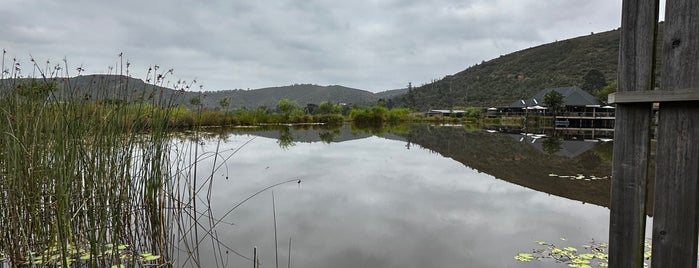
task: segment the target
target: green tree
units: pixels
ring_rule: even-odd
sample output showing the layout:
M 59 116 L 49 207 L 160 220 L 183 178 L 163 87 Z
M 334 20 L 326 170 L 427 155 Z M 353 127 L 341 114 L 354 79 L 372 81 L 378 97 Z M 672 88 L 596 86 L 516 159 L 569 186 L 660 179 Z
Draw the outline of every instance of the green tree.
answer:
M 308 103 L 304 109 L 304 112 L 307 114 L 313 115 L 318 114 L 320 110 L 319 111 L 319 107 L 317 104 L 309 103 Z
M 332 110 L 332 106 L 333 106 L 330 102 L 326 101 L 324 101 L 320 103 L 319 108 L 319 113 L 322 114 L 330 114 Z
M 278 101 L 277 106 L 277 111 L 283 115 L 285 120 L 289 120 L 292 114 L 295 111 L 300 109 L 295 102 L 289 100 L 285 98 L 283 98 Z
M 597 69 L 592 69 L 585 74 L 583 78 L 583 83 L 581 89 L 593 95 L 596 95 L 598 91 L 602 88 L 607 84 L 605 75 Z
M 553 90 L 544 95 L 544 104 L 551 109 L 552 112 L 555 117 L 558 113 L 559 109 L 563 106 L 564 102 L 564 96 L 556 90 Z
M 285 98 L 279 100 L 276 107 L 279 112 L 283 114 L 289 114 L 294 110 L 298 108 L 296 104 L 296 103 Z
M 617 89 L 618 85 L 617 80 L 614 80 L 600 90 L 597 94 L 597 98 L 602 101 L 602 102 L 607 103 L 608 97 L 608 95 L 617 91 Z
M 480 108 L 472 107 L 469 107 L 465 108 L 465 116 L 471 118 L 481 118 L 482 116 L 482 111 L 484 111 Z
M 197 106 L 198 107 L 202 105 L 202 102 L 200 97 L 198 96 L 196 97 L 194 97 L 189 100 L 190 104 L 194 106 Z
M 227 97 L 222 99 L 219 101 L 219 105 L 223 111 L 224 110 L 230 105 L 230 102 L 228 98 Z
M 395 107 L 395 103 L 394 103 L 393 99 L 388 99 L 388 101 L 386 103 L 386 107 L 389 109 L 393 109 Z
M 414 90 L 411 82 L 409 82 L 408 87 L 407 85 L 408 91 L 406 95 L 407 100 L 409 108 L 415 109 L 416 103 L 416 99 L 415 92 Z
M 319 113 L 324 114 L 338 114 L 342 112 L 342 107 L 339 105 L 335 105 L 328 101 L 325 101 L 321 103 L 319 107 Z

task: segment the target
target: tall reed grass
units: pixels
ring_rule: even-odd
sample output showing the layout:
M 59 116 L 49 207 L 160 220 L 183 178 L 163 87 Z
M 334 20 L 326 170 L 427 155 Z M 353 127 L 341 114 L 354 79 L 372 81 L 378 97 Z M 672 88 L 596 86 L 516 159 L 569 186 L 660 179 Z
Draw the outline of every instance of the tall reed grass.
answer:
M 206 204 L 198 208 L 197 203 L 210 187 L 211 179 L 205 181 L 209 187 L 202 187 L 197 177 L 207 178 L 206 172 L 196 169 L 201 156 L 197 150 L 199 142 L 195 136 L 190 142 L 176 145 L 172 138 L 173 120 L 178 110 L 163 108 L 170 106 L 169 100 L 160 98 L 155 86 L 148 101 L 129 105 L 127 99 L 111 102 L 93 102 L 70 94 L 79 90 L 70 84 L 67 62 L 41 68 L 32 58 L 33 67 L 40 75 L 22 79 L 20 68 L 12 72 L 4 72 L 0 85 L 0 265 L 21 266 L 37 265 L 46 266 L 130 267 L 149 265 L 168 266 L 197 265 L 199 258 L 198 247 L 206 238 L 215 241 L 211 228 L 203 228 L 202 217 L 212 218 Z M 155 65 L 147 75 L 156 83 L 162 83 L 173 70 L 159 71 Z M 112 80 L 115 85 L 95 84 L 90 86 L 116 88 L 123 91 L 129 90 L 127 76 L 118 76 L 124 78 Z M 68 97 L 57 98 L 56 93 L 59 83 Z M 21 66 L 15 60 L 12 67 Z M 175 265 L 174 260 L 185 260 Z M 199 229 L 208 230 L 200 235 Z M 177 256 L 185 251 L 185 257 Z

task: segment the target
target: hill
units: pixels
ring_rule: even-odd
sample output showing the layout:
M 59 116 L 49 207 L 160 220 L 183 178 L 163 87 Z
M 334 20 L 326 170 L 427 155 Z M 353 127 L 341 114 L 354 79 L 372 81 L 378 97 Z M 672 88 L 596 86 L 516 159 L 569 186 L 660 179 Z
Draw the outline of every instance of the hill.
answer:
M 404 88 L 402 89 L 397 89 L 384 91 L 376 93 L 375 94 L 376 98 L 379 99 L 385 99 L 385 100 L 393 98 L 404 94 L 408 92 L 408 88 Z
M 519 99 L 528 97 L 545 88 L 568 86 L 576 85 L 594 95 L 599 88 L 616 79 L 619 39 L 619 30 L 613 30 L 533 47 L 499 57 L 470 67 L 460 72 L 412 89 L 406 94 L 395 98 L 394 103 L 419 110 L 434 108 L 447 108 L 457 106 L 505 106 Z
M 231 103 L 231 107 L 238 107 L 255 108 L 260 106 L 271 107 L 275 107 L 279 99 L 285 98 L 295 102 L 302 107 L 308 104 L 318 104 L 324 101 L 330 101 L 336 103 L 349 103 L 366 104 L 375 103 L 378 98 L 371 92 L 337 85 L 323 86 L 308 84 L 297 84 L 295 85 L 265 88 L 252 90 L 237 90 L 206 92 L 203 101 L 206 106 L 212 107 L 218 105 L 219 99 L 228 98 Z
M 229 104 L 228 109 L 265 107 L 274 108 L 280 99 L 285 98 L 295 102 L 300 106 L 304 106 L 308 104 L 319 104 L 324 101 L 339 103 L 366 105 L 373 105 L 381 98 L 387 99 L 403 92 L 399 90 L 388 91 L 376 94 L 368 91 L 336 85 L 324 86 L 309 84 L 300 84 L 251 90 L 236 90 L 197 92 L 191 91 L 186 83 L 174 83 L 166 82 L 155 85 L 147 83 L 142 80 L 130 77 L 117 75 L 83 75 L 75 77 L 50 79 L 58 84 L 58 90 L 53 93 L 60 100 L 82 99 L 97 100 L 124 100 L 128 102 L 142 101 L 153 102 L 162 105 L 183 105 L 193 109 L 192 99 L 198 98 L 203 106 L 207 108 L 220 108 L 220 101 L 227 97 Z M 28 79 L 7 80 L 0 81 L 0 92 L 9 89 L 12 83 L 28 81 Z

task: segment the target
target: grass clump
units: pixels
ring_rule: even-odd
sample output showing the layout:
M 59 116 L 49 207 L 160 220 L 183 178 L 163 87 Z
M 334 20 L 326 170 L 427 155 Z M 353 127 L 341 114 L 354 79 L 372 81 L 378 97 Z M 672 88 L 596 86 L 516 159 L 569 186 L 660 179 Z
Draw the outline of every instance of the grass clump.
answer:
M 173 150 L 172 131 L 178 125 L 190 126 L 207 115 L 192 116 L 180 108 L 170 108 L 168 99 L 158 98 L 158 91 L 149 92 L 152 97 L 146 102 L 129 102 L 125 100 L 91 101 L 87 98 L 57 98 L 57 90 L 67 95 L 77 91 L 61 71 L 68 68 L 57 65 L 50 71 L 34 66 L 41 77 L 22 78 L 18 70 L 0 80 L 0 220 L 0 265 L 22 266 L 26 265 L 110 267 L 130 267 L 148 265 L 171 266 L 176 246 L 191 241 L 190 245 L 198 244 L 200 238 L 183 235 L 198 224 L 194 205 L 196 192 L 181 192 L 192 178 L 191 171 L 197 162 L 178 164 L 171 162 Z M 161 73 L 149 72 L 153 80 L 162 83 L 171 70 Z M 106 87 L 115 85 L 96 84 L 91 87 Z M 195 151 L 190 159 L 198 159 Z M 58 89 L 59 84 L 66 88 Z

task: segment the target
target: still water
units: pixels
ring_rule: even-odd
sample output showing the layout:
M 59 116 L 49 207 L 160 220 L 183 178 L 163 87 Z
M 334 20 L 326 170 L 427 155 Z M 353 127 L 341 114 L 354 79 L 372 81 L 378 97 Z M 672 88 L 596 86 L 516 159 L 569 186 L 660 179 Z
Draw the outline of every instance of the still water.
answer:
M 256 246 L 262 267 L 275 267 L 275 236 L 273 202 L 276 213 L 278 261 L 280 267 L 288 267 L 290 239 L 292 267 L 567 267 L 550 261 L 524 263 L 514 260 L 513 255 L 539 247 L 534 241 L 545 240 L 560 246 L 581 247 L 591 240 L 607 241 L 608 214 L 611 143 L 597 140 L 553 140 L 545 143 L 546 137 L 471 130 L 462 127 L 412 126 L 392 131 L 361 131 L 345 126 L 337 130 L 308 129 L 246 130 L 229 132 L 218 138 L 203 139 L 198 148 L 205 153 L 219 151 L 210 194 L 213 217 L 224 220 L 215 229 L 219 242 L 228 247 L 228 254 L 204 260 L 203 267 L 252 267 L 252 262 L 234 254 L 232 249 L 251 259 Z M 200 161 L 201 176 L 208 176 L 214 168 L 213 156 Z M 265 187 L 287 180 L 295 180 L 261 192 L 228 214 L 232 207 Z M 176 266 L 194 265 L 181 260 Z

